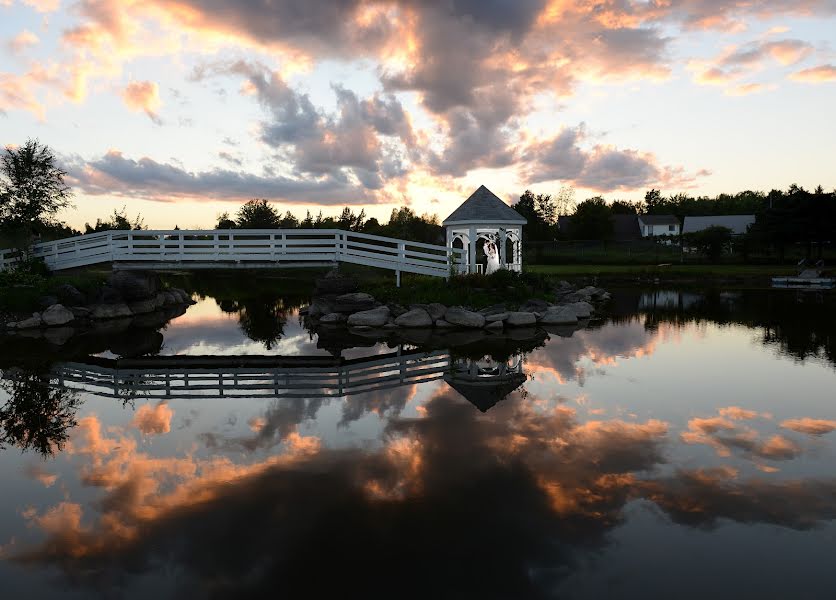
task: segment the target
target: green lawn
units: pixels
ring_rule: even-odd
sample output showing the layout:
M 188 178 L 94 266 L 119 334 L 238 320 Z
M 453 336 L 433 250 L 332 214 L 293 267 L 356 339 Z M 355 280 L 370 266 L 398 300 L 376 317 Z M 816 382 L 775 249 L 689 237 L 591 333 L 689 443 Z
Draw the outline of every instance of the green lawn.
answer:
M 792 275 L 797 273 L 797 268 L 790 266 L 731 264 L 705 265 L 684 265 L 680 264 L 660 265 L 591 265 L 577 264 L 555 265 L 529 265 L 525 266 L 526 271 L 555 276 L 575 277 L 580 276 L 623 276 L 628 275 L 662 277 L 740 277 L 763 278 L 782 275 Z

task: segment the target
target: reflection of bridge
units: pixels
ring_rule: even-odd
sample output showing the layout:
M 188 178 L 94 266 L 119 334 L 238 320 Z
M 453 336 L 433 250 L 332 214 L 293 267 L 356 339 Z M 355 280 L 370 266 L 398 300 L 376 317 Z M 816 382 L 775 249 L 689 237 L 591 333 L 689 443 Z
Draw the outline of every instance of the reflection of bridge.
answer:
M 521 359 L 516 359 L 512 366 L 505 365 L 481 367 L 475 361 L 453 358 L 448 351 L 399 351 L 357 359 L 334 358 L 327 356 L 180 356 L 127 359 L 105 359 L 91 358 L 86 362 L 61 363 L 54 367 L 51 374 L 52 384 L 62 388 L 87 392 L 98 396 L 123 399 L 142 398 L 176 399 L 204 397 L 253 398 L 265 397 L 290 398 L 343 397 L 443 379 L 484 411 L 483 402 L 475 402 L 467 390 L 476 387 L 496 397 L 490 406 L 524 382 Z
M 448 278 L 452 270 L 465 271 L 464 250 L 447 246 L 428 244 L 335 229 L 321 230 L 288 229 L 284 230 L 227 230 L 107 231 L 32 245 L 32 255 L 43 258 L 49 269 L 57 270 L 81 267 L 102 263 L 113 263 L 117 269 L 135 269 L 267 268 L 324 266 L 344 262 L 394 270 L 399 275 L 402 271 Z M 18 256 L 16 251 L 0 249 L 0 270 L 14 263 Z

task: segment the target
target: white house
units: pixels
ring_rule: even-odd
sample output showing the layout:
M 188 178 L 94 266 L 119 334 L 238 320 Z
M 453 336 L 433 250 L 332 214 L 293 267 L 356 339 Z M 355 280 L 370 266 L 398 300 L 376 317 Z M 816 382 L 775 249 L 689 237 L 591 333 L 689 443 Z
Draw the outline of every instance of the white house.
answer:
M 651 215 L 639 214 L 638 219 L 642 237 L 665 236 L 678 236 L 680 233 L 680 224 L 678 218 L 673 215 Z
M 746 233 L 749 227 L 755 223 L 755 215 L 717 215 L 713 216 L 686 216 L 684 220 L 683 233 L 691 233 L 703 230 L 713 226 L 718 226 L 725 227 L 731 230 L 733 235 L 742 235 Z

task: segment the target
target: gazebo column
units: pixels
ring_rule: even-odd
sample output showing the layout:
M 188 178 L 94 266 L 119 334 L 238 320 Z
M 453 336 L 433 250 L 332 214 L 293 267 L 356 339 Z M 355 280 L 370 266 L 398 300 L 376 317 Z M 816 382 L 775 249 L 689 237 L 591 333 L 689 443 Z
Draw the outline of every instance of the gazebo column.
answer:
M 515 269 L 521 271 L 522 256 L 522 227 L 517 229 L 517 239 L 516 243 L 514 247 L 514 257 Z
M 501 269 L 507 269 L 506 250 L 506 243 L 507 237 L 505 228 L 500 228 L 499 231 L 499 260 Z
M 476 271 L 475 267 L 476 259 L 476 240 L 477 232 L 475 226 L 470 226 L 469 229 L 468 262 L 468 273 Z
M 453 245 L 453 240 L 452 229 L 449 227 L 445 227 L 446 237 L 446 246 L 449 250 L 447 254 L 448 254 L 448 273 L 451 267 L 454 263 L 455 259 L 455 255 L 452 251 Z M 447 277 L 444 278 L 447 279 Z

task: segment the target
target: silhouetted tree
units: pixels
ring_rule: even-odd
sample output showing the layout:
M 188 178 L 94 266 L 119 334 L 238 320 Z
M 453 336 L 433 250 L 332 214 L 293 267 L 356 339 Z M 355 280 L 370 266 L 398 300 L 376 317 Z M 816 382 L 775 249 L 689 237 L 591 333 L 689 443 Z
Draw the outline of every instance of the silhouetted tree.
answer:
M 145 228 L 144 221 L 139 213 L 132 222 L 126 212 L 124 205 L 120 211 L 114 210 L 113 214 L 109 219 L 105 221 L 98 219 L 93 227 L 89 223 L 85 223 L 85 233 L 88 234 L 102 231 L 115 230 L 141 230 Z
M 236 227 L 236 223 L 230 216 L 228 212 L 223 212 L 217 219 L 217 223 L 215 229 L 232 229 Z
M 602 197 L 598 196 L 586 200 L 578 204 L 572 223 L 572 234 L 576 239 L 593 240 L 603 240 L 610 239 L 613 234 L 613 219 L 610 207 Z
M 265 199 L 253 199 L 244 204 L 239 210 L 236 217 L 236 223 L 240 229 L 273 229 L 280 228 L 281 218 L 277 210 Z

